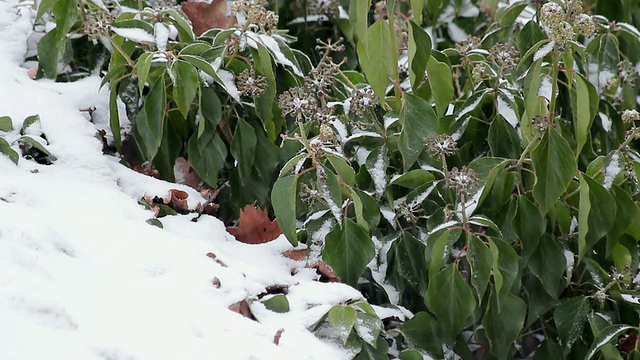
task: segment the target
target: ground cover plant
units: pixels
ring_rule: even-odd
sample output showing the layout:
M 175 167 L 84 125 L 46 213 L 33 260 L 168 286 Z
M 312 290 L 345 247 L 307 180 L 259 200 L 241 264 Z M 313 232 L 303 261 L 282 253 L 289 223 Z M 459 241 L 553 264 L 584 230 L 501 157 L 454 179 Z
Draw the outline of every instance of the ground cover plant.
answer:
M 640 319 L 637 282 L 640 217 L 638 206 L 639 153 L 638 72 L 640 58 L 639 5 L 637 1 L 386 1 L 232 2 L 228 18 L 219 0 L 210 4 L 204 20 L 190 13 L 193 3 L 116 3 L 52 0 L 39 4 L 38 19 L 57 24 L 40 39 L 38 76 L 68 80 L 99 70 L 111 92 L 111 126 L 105 150 L 121 154 L 125 162 L 142 164 L 142 171 L 173 181 L 176 159 L 185 157 L 206 188 L 215 189 L 221 216 L 230 222 L 244 205 L 255 203 L 272 210 L 284 235 L 294 245 L 304 244 L 309 263 L 324 262 L 339 280 L 360 290 L 368 301 L 335 306 L 311 329 L 320 337 L 342 344 L 358 359 L 422 359 L 424 354 L 437 358 L 634 358 L 640 355 L 637 338 Z M 272 297 L 270 308 L 286 312 L 286 294 Z

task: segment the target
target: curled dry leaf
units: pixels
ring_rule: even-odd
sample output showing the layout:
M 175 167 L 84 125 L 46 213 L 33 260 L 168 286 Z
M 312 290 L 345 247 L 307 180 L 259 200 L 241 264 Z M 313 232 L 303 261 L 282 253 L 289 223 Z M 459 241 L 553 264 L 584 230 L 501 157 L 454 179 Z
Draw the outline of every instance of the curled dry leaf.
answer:
M 184 191 L 176 189 L 170 189 L 168 195 L 162 201 L 164 204 L 169 206 L 178 212 L 186 213 L 189 212 L 188 204 L 186 199 L 189 197 L 188 193 Z
M 236 312 L 240 314 L 245 317 L 255 321 L 257 321 L 250 309 L 249 303 L 245 300 L 240 301 L 229 306 L 229 310 Z
M 217 288 L 220 288 L 221 287 L 221 283 L 219 278 L 218 277 L 214 277 L 212 281 L 213 286 Z
M 151 166 L 145 166 L 138 164 L 137 164 L 133 166 L 133 170 L 142 174 L 153 177 L 157 179 L 162 179 L 161 175 L 160 174 L 156 169 Z
M 271 221 L 269 218 L 267 211 L 263 210 L 256 206 L 252 205 L 247 205 L 244 209 L 240 210 L 240 215 L 237 226 L 227 227 L 227 231 L 239 241 L 248 244 L 259 244 L 271 241 L 277 238 L 282 233 L 279 227 L 277 220 Z
M 217 257 L 214 253 L 210 252 L 206 254 L 206 256 L 212 259 L 217 263 L 223 267 L 227 267 L 227 265 L 219 259 Z
M 320 279 L 321 282 L 339 282 L 338 278 L 331 268 L 322 261 L 320 260 L 313 263 L 305 265 L 305 267 L 315 269 L 317 273 L 321 276 Z M 283 256 L 296 261 L 302 261 L 308 258 L 308 249 L 294 249 L 292 250 L 288 250 L 282 253 Z
M 182 10 L 192 22 L 194 31 L 198 36 L 210 29 L 216 28 L 227 29 L 231 27 L 235 22 L 235 16 L 227 16 L 227 5 L 226 0 L 214 0 L 210 3 L 206 2 L 198 2 L 189 0 L 181 5 Z
M 276 333 L 274 337 L 274 344 L 279 345 L 279 342 L 283 332 L 284 332 L 284 329 L 280 328 Z

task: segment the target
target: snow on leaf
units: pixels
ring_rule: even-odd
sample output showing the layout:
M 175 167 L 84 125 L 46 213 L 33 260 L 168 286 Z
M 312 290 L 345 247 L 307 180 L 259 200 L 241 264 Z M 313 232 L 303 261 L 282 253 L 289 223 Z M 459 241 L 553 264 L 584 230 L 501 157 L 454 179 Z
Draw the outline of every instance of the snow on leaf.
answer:
M 555 45 L 555 41 L 551 41 L 546 44 L 538 49 L 535 53 L 533 59 L 534 62 L 548 55 L 553 49 Z

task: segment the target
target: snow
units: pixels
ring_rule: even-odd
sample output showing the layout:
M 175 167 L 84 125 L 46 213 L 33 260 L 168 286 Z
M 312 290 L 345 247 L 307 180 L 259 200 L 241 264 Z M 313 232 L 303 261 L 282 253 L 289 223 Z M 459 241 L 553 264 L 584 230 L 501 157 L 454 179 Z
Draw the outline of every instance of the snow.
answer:
M 611 131 L 612 123 L 608 116 L 602 112 L 597 113 L 599 114 L 602 124 L 603 128 L 606 132 L 610 132 Z
M 103 155 L 100 141 L 94 135 L 108 124 L 108 86 L 99 90 L 100 79 L 97 75 L 72 83 L 55 83 L 49 80 L 31 80 L 22 66 L 35 12 L 31 7 L 18 7 L 15 0 L 0 1 L 0 98 L 0 116 L 11 116 L 16 129 L 6 137 L 15 137 L 26 116 L 40 114 L 42 130 L 50 143 L 46 146 L 59 160 L 47 167 L 21 157 L 17 166 L 5 156 L 0 156 L 0 299 L 0 358 L 13 360 L 58 359 L 274 359 L 347 359 L 350 355 L 338 346 L 321 341 L 306 329 L 335 304 L 362 299 L 360 293 L 346 285 L 319 283 L 316 272 L 281 256 L 281 252 L 292 248 L 283 236 L 263 245 L 248 245 L 237 242 L 226 232 L 223 222 L 205 214 L 195 223 L 193 214 L 162 217 L 163 230 L 145 223 L 153 214 L 137 203 L 143 195 L 165 196 L 173 187 L 187 191 L 190 208 L 203 200 L 195 190 L 140 175 L 119 164 L 118 159 Z M 291 311 L 282 314 L 268 311 L 257 297 L 270 285 L 287 285 Z M 249 320 L 227 308 L 245 298 L 258 321 Z M 273 339 L 279 329 L 285 329 L 277 346 Z M 84 109 L 95 106 L 92 120 Z M 218 262 L 206 256 L 210 252 L 216 255 Z M 220 281 L 219 289 L 212 282 L 214 277 Z M 296 274 L 291 276 L 291 268 L 299 268 Z
M 533 57 L 533 61 L 536 61 L 548 55 L 553 49 L 555 45 L 555 41 L 550 41 L 536 51 Z
M 375 192 L 378 197 L 382 196 L 385 190 L 387 185 L 386 174 L 386 163 L 385 165 L 386 154 L 383 152 L 379 152 L 374 164 L 373 168 L 368 169 L 375 186 Z
M 149 33 L 143 29 L 137 28 L 119 28 L 113 27 L 112 29 L 114 33 L 134 42 L 154 44 L 156 41 L 154 35 Z
M 163 52 L 167 50 L 166 49 L 167 44 L 170 34 L 168 27 L 164 24 L 159 22 L 154 25 L 155 34 L 154 34 L 156 46 L 158 50 Z
M 517 128 L 519 122 L 518 117 L 516 113 L 509 102 L 505 100 L 502 96 L 498 96 L 498 113 L 504 117 L 505 119 L 512 127 Z
M 604 170 L 604 175 L 605 175 L 603 183 L 603 187 L 608 190 L 610 190 L 614 180 L 617 175 L 622 171 L 624 166 L 618 152 L 614 152 L 607 167 Z

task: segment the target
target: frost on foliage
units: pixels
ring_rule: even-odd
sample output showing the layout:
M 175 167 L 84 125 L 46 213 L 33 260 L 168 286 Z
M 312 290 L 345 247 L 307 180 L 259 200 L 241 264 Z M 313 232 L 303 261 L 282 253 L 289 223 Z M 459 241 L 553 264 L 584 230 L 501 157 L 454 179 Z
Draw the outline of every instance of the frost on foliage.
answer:
M 614 152 L 607 167 L 604 170 L 604 176 L 603 187 L 610 190 L 614 180 L 617 175 L 623 170 L 624 166 L 618 152 Z
M 157 23 L 154 25 L 155 35 L 155 40 L 156 46 L 159 51 L 166 51 L 167 47 L 167 43 L 170 35 L 170 31 L 166 25 L 162 23 Z
M 113 32 L 122 37 L 135 42 L 142 43 L 155 44 L 156 42 L 155 36 L 142 29 L 138 28 L 121 28 L 113 27 L 112 30 Z

